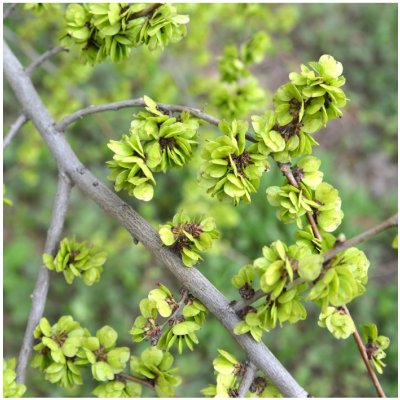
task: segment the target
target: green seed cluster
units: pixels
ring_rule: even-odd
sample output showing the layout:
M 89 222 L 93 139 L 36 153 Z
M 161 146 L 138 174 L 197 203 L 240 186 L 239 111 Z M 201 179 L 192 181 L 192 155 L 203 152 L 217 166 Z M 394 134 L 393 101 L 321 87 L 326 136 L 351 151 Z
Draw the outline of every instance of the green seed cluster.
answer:
M 63 387 L 70 387 L 83 384 L 82 375 L 82 366 L 90 364 L 93 378 L 97 381 L 113 380 L 117 374 L 123 370 L 131 354 L 127 347 L 116 347 L 117 333 L 110 326 L 105 326 L 96 332 L 96 336 L 91 336 L 89 331 L 83 327 L 70 316 L 62 316 L 57 323 L 51 326 L 46 318 L 42 318 L 34 333 L 34 337 L 39 342 L 34 348 L 37 352 L 34 357 L 32 364 L 43 372 L 46 379 Z
M 116 330 L 106 325 L 96 332 L 95 336 L 91 335 L 88 329 L 84 328 L 70 316 L 63 316 L 52 327 L 46 318 L 42 318 L 34 333 L 36 343 L 34 349 L 36 353 L 32 361 L 32 367 L 41 369 L 46 380 L 66 388 L 83 384 L 82 374 L 85 366 L 91 366 L 91 374 L 94 380 L 101 383 L 94 389 L 93 394 L 98 397 L 140 397 L 142 389 L 141 383 L 128 378 L 135 377 L 143 379 L 151 385 L 159 396 L 172 397 L 174 393 L 173 387 L 179 384 L 181 379 L 174 375 L 177 369 L 171 369 L 173 358 L 170 354 L 159 349 L 151 347 L 143 351 L 140 358 L 131 356 L 129 348 L 116 346 L 118 336 Z M 130 360 L 130 375 L 123 372 Z M 11 382 L 12 374 L 7 371 L 7 379 Z M 12 363 L 7 365 L 7 369 L 13 368 Z M 13 387 L 20 392 L 23 388 Z
M 171 292 L 166 286 L 159 284 L 158 288 L 151 290 L 147 299 L 142 299 L 139 305 L 141 314 L 136 318 L 132 327 L 130 333 L 134 342 L 140 342 L 144 340 L 148 340 L 159 348 L 167 351 L 175 344 L 180 354 L 182 353 L 185 346 L 193 352 L 193 345 L 199 343 L 198 339 L 195 333 L 205 323 L 207 311 L 206 307 L 198 300 L 189 295 L 182 298 L 179 302 L 175 300 Z
M 376 325 L 372 323 L 367 323 L 362 326 L 362 333 L 364 338 L 366 342 L 366 350 L 368 357 L 372 364 L 379 374 L 383 374 L 383 368 L 387 365 L 382 361 L 386 356 L 385 350 L 390 346 L 390 341 L 388 337 L 381 335 L 379 335 L 378 330 Z
M 82 373 L 82 367 L 89 362 L 82 347 L 82 340 L 90 336 L 89 331 L 81 327 L 79 323 L 73 320 L 72 316 L 63 316 L 52 327 L 46 318 L 42 318 L 39 323 L 34 332 L 34 336 L 37 344 L 33 347 L 36 352 L 33 358 L 32 363 L 32 367 L 40 369 L 44 375 L 45 379 L 51 382 L 67 388 L 83 384 Z
M 141 385 L 134 382 L 126 381 L 122 378 L 118 378 L 121 380 L 116 381 L 116 380 L 105 383 L 97 386 L 92 392 L 96 397 L 101 398 L 137 398 L 141 397 L 142 389 Z
M 365 285 L 368 279 L 367 271 L 368 273 L 369 262 L 364 253 L 356 248 L 350 248 L 340 253 L 330 262 L 329 267 L 323 273 L 310 291 L 308 298 L 319 303 L 324 311 L 330 304 L 337 307 L 342 306 L 350 302 L 356 297 L 362 295 L 365 291 Z
M 234 331 L 238 335 L 248 333 L 257 341 L 261 340 L 263 331 L 269 331 L 286 322 L 295 323 L 306 318 L 307 314 L 304 305 L 304 301 L 314 301 L 321 307 L 320 326 L 326 327 L 337 338 L 347 338 L 354 330 L 354 324 L 350 317 L 344 314 L 340 307 L 350 302 L 356 297 L 364 293 L 368 278 L 367 274 L 369 263 L 364 253 L 356 248 L 350 248 L 340 253 L 328 262 L 324 263 L 323 255 L 317 249 L 301 238 L 294 245 L 288 246 L 280 241 L 275 241 L 269 246 L 264 246 L 262 257 L 256 259 L 253 263 L 243 266 L 232 279 L 232 284 L 238 289 L 242 298 L 246 300 L 251 299 L 257 290 L 261 290 L 265 295 L 251 306 L 246 306 L 239 311 L 242 321 L 237 324 Z
M 106 162 L 111 172 L 107 178 L 115 182 L 115 191 L 126 190 L 130 195 L 144 201 L 149 201 L 153 198 L 156 182 L 152 172 L 165 172 L 171 168 L 184 166 L 191 160 L 194 150 L 198 144 L 197 139 L 198 121 L 184 112 L 177 118 L 164 114 L 157 109 L 157 104 L 148 97 L 144 96 L 147 112 L 139 113 L 132 122 L 129 135 L 124 135 L 120 141 L 111 140 L 107 145 L 114 153 L 113 160 Z
M 212 245 L 212 240 L 219 238 L 219 233 L 215 228 L 215 223 L 214 219 L 210 217 L 202 220 L 195 220 L 182 212 L 175 215 L 172 221 L 160 226 L 159 231 L 160 237 L 164 245 L 170 246 L 180 255 L 185 266 L 190 267 L 194 266 L 202 258 L 199 253 L 208 250 Z
M 230 353 L 222 349 L 218 349 L 219 355 L 213 360 L 214 372 L 216 376 L 216 385 L 211 385 L 200 391 L 207 397 L 221 397 L 223 398 L 238 397 L 238 389 L 246 368 L 245 364 L 241 363 Z M 279 391 L 262 376 L 256 376 L 253 381 L 248 393 L 245 397 L 252 397 L 273 398 L 282 397 Z
M 126 347 L 116 347 L 116 343 L 118 336 L 117 332 L 109 326 L 105 326 L 97 331 L 95 337 L 88 337 L 83 339 L 82 346 L 85 353 L 85 356 L 91 365 L 92 376 L 97 381 L 109 381 L 114 379 L 116 374 L 117 374 L 123 370 L 130 356 L 130 350 Z
M 198 144 L 197 139 L 197 131 L 199 127 L 198 121 L 185 112 L 180 115 L 179 120 L 164 114 L 157 109 L 157 104 L 145 95 L 146 108 L 149 112 L 140 112 L 131 123 L 131 133 L 139 136 L 146 154 L 147 162 L 150 169 L 155 172 L 166 172 L 168 168 L 178 167 L 182 167 L 189 162 L 193 155 L 193 151 Z
M 301 65 L 301 73 L 292 72 L 289 76 L 290 82 L 281 86 L 274 95 L 275 112 L 268 112 L 260 117 L 253 117 L 253 127 L 260 144 L 260 151 L 271 154 L 276 161 L 283 162 L 290 162 L 292 158 L 302 155 L 311 154 L 313 146 L 318 144 L 311 135 L 326 125 L 329 119 L 333 119 L 342 116 L 341 108 L 346 105 L 347 99 L 341 87 L 345 82 L 342 65 L 329 55 L 322 55 L 318 62 L 310 62 L 309 67 Z
M 218 67 L 220 79 L 211 90 L 210 97 L 212 103 L 224 117 L 230 119 L 244 117 L 250 110 L 258 108 L 264 104 L 266 96 L 265 92 L 260 87 L 258 80 L 250 73 L 249 68 L 251 65 L 259 63 L 264 59 L 266 53 L 271 45 L 270 37 L 265 32 L 261 31 L 257 33 L 239 48 L 232 46 L 225 47 L 223 55 L 218 60 Z
M 205 160 L 200 175 L 201 184 L 206 187 L 209 194 L 219 200 L 231 200 L 235 206 L 242 200 L 246 203 L 250 203 L 251 199 L 250 194 L 256 192 L 259 186 L 261 177 L 265 170 L 269 168 L 265 156 L 258 153 L 256 144 L 246 147 L 245 142 L 245 137 L 248 126 L 246 121 L 235 120 L 230 123 L 223 121 L 218 125 L 223 134 L 215 140 L 208 142 L 205 146 L 201 154 L 202 158 Z
M 169 353 L 161 350 L 155 347 L 151 347 L 143 351 L 140 358 L 133 356 L 130 362 L 131 374 L 136 377 L 143 379 L 150 379 L 153 383 L 155 392 L 158 397 L 175 397 L 175 392 L 174 387 L 180 384 L 182 380 L 177 374 L 176 376 L 177 368 L 171 368 L 173 364 L 174 360 L 173 356 Z
M 43 260 L 44 264 L 48 269 L 63 273 L 66 281 L 71 284 L 76 276 L 80 278 L 89 286 L 99 281 L 103 269 L 102 267 L 106 260 L 107 254 L 106 252 L 100 250 L 100 248 L 96 246 L 89 247 L 86 241 L 80 243 L 74 238 L 65 238 L 61 241 L 59 250 L 55 257 L 49 254 L 43 254 Z
M 10 359 L 3 359 L 3 396 L 6 398 L 21 398 L 26 390 L 26 385 L 22 384 L 16 382 L 16 371 L 15 373 L 16 361 L 14 357 Z
M 298 189 L 290 183 L 280 187 L 274 186 L 269 187 L 266 192 L 268 201 L 272 206 L 278 207 L 277 214 L 277 218 L 284 223 L 289 223 L 296 221 L 298 228 L 303 229 L 301 217 L 308 213 L 315 213 L 316 221 L 319 228 L 325 232 L 331 232 L 337 229 L 341 222 L 343 217 L 343 213 L 341 209 L 341 201 L 337 189 L 325 182 L 320 183 L 313 190 L 300 180 Z M 320 177 L 314 178 L 310 177 L 316 181 L 320 180 Z
M 355 332 L 355 325 L 351 317 L 344 312 L 346 311 L 333 307 L 328 307 L 325 311 L 320 314 L 319 318 L 318 325 L 329 330 L 335 338 L 340 339 L 345 339 Z
M 189 21 L 189 16 L 177 14 L 176 8 L 170 4 L 154 5 L 146 8 L 146 4 L 112 3 L 89 3 L 84 5 L 70 4 L 67 8 L 65 15 L 66 27 L 66 34 L 63 39 L 65 44 L 78 47 L 84 61 L 93 64 L 100 63 L 109 58 L 113 62 L 120 62 L 128 57 L 132 48 L 145 44 L 150 50 L 163 49 L 167 44 L 179 41 L 186 33 L 186 25 Z
M 333 247 L 336 241 L 336 237 L 330 233 L 324 232 L 319 231 L 323 239 L 319 239 L 315 237 L 311 226 L 307 224 L 303 229 L 296 232 L 296 237 L 297 239 L 296 243 L 307 246 L 314 252 L 319 253 L 324 253 Z

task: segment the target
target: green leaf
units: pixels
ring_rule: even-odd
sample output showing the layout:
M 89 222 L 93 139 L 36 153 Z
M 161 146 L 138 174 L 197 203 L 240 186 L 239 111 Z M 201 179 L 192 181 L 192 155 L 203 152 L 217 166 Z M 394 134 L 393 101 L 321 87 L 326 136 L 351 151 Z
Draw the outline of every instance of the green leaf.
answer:
M 200 329 L 200 327 L 197 323 L 189 321 L 185 321 L 180 323 L 173 326 L 172 330 L 173 334 L 178 335 L 186 335 L 192 332 L 196 331 Z
M 160 228 L 159 233 L 161 239 L 165 246 L 170 246 L 175 243 L 176 240 L 173 233 L 172 232 L 170 227 L 169 226 L 165 226 Z
M 97 331 L 96 336 L 99 340 L 100 344 L 104 346 L 107 350 L 108 349 L 114 346 L 118 337 L 118 335 L 116 331 L 112 328 L 111 327 L 106 325 L 99 330 Z
M 154 189 L 152 185 L 147 183 L 134 187 L 133 192 L 134 196 L 140 200 L 146 201 L 150 201 L 153 197 L 154 193 Z

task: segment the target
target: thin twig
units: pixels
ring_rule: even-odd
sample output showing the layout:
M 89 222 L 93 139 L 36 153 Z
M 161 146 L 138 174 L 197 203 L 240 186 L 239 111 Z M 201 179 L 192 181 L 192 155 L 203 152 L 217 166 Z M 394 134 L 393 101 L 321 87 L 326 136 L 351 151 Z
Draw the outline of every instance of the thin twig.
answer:
M 10 16 L 12 12 L 13 12 L 17 5 L 17 3 L 12 3 L 4 12 L 3 17 L 3 21 Z
M 389 227 L 397 225 L 397 215 L 395 215 L 378 227 L 380 229 L 373 228 L 366 233 L 362 234 L 355 240 L 349 240 L 346 247 L 339 245 L 331 251 L 327 252 L 324 256 L 325 263 L 335 255 L 344 249 L 368 239 L 381 231 Z M 366 355 L 365 348 L 362 342 L 356 327 L 356 330 L 353 336 L 368 370 L 370 376 L 377 390 L 380 397 L 385 397 L 379 381 L 370 364 Z M 299 186 L 290 169 L 290 164 L 278 164 L 282 172 L 283 172 L 292 185 L 298 188 Z M 307 213 L 307 217 L 313 230 L 314 236 L 321 240 L 322 238 L 318 229 L 313 213 Z M 342 308 L 351 316 L 346 306 Z
M 238 390 L 238 397 L 240 398 L 244 398 L 247 393 L 248 392 L 253 381 L 255 377 L 257 370 L 256 366 L 250 362 L 247 362 L 246 369 Z
M 248 357 L 271 381 L 285 397 L 306 397 L 307 393 L 297 382 L 294 378 L 282 365 L 264 343 L 254 341 L 249 334 L 236 335 L 232 332 L 240 320 L 230 306 L 228 301 L 216 287 L 196 268 L 186 268 L 178 255 L 163 245 L 157 231 L 130 206 L 121 199 L 96 178 L 79 160 L 64 136 L 55 127 L 56 123 L 41 100 L 29 77 L 24 74 L 21 64 L 10 49 L 6 42 L 3 42 L 3 62 L 5 75 L 16 97 L 46 143 L 50 151 L 60 167 L 64 169 L 77 186 L 90 198 L 94 201 L 108 214 L 113 217 L 147 248 L 163 266 L 169 270 L 181 283 L 185 287 L 209 309 L 224 326 L 236 341 L 246 352 Z
M 70 51 L 66 48 L 59 46 L 61 47 L 58 47 L 52 48 L 47 51 L 41 55 L 34 61 L 25 69 L 25 72 L 29 77 L 35 69 L 46 61 L 53 56 L 61 52 L 66 52 Z
M 22 112 L 19 116 L 10 127 L 10 128 L 3 140 L 3 151 L 10 144 L 12 140 L 25 123 L 29 120 L 27 118 Z
M 267 295 L 268 294 L 264 292 L 260 289 L 258 289 L 250 299 L 244 300 L 243 299 L 238 301 L 233 304 L 233 308 L 237 313 L 243 309 L 248 306 Z M 299 277 L 290 282 L 289 284 L 285 285 L 285 289 L 288 290 L 307 281 L 304 279 L 300 277 Z
M 281 163 L 277 163 L 282 172 L 286 177 L 291 185 L 299 189 L 299 185 L 294 176 L 290 168 L 291 164 L 289 163 Z M 314 235 L 316 239 L 322 240 L 322 237 L 320 233 L 316 222 L 314 216 L 312 212 L 307 212 L 306 216 L 309 222 L 312 229 Z
M 148 387 L 154 390 L 154 383 L 149 380 L 141 379 L 125 373 L 120 373 L 116 375 L 117 380 L 119 378 L 123 379 L 121 380 L 126 380 L 130 381 L 135 382 Z
M 188 297 L 189 291 L 186 289 L 184 289 L 182 296 L 178 303 L 177 302 L 178 306 L 176 309 L 172 314 L 159 328 L 161 333 L 163 330 L 169 323 L 171 321 L 179 314 L 185 304 L 186 300 Z
M 353 336 L 355 341 L 361 355 L 366 366 L 371 379 L 375 387 L 379 397 L 384 398 L 386 397 L 384 392 L 372 366 L 369 361 L 367 353 L 363 342 L 356 327 Z M 342 307 L 346 314 L 351 318 L 352 318 L 348 308 L 344 305 Z
M 64 118 L 56 125 L 56 129 L 63 132 L 68 126 L 77 120 L 89 115 L 107 111 L 116 111 L 125 108 L 138 107 L 142 107 L 146 106 L 143 98 L 128 100 L 105 104 L 95 106 L 95 105 L 82 109 Z M 213 125 L 219 125 L 220 120 L 205 113 L 202 110 L 186 106 L 157 103 L 157 108 L 162 111 L 167 112 L 186 112 Z
M 386 230 L 398 225 L 398 212 L 392 216 L 381 223 L 373 227 L 350 239 L 338 244 L 334 247 L 324 254 L 324 262 L 328 261 L 334 257 L 340 252 L 351 247 L 363 242 L 373 237 Z
M 260 289 L 258 289 L 250 299 L 244 300 L 243 299 L 238 301 L 233 305 L 233 309 L 237 312 L 250 305 L 263 297 L 267 295 L 268 294 L 264 292 Z
M 128 19 L 129 21 L 135 19 L 136 19 L 147 16 L 151 16 L 159 7 L 163 5 L 163 3 L 155 3 L 146 8 L 141 11 L 131 14 L 129 18 Z
M 32 305 L 30 311 L 23 341 L 19 355 L 17 369 L 17 377 L 16 379 L 18 383 L 25 383 L 26 370 L 31 354 L 34 340 L 33 333 L 41 318 L 44 310 L 49 286 L 50 274 L 48 269 L 43 265 L 40 268 L 35 287 L 31 296 L 32 300 Z M 44 253 L 46 253 L 54 255 L 59 244 L 61 237 L 65 218 L 67 210 L 70 193 L 72 186 L 70 179 L 65 173 L 60 172 L 59 177 L 57 191 L 55 196 L 51 223 L 47 233 L 47 237 L 44 249 Z

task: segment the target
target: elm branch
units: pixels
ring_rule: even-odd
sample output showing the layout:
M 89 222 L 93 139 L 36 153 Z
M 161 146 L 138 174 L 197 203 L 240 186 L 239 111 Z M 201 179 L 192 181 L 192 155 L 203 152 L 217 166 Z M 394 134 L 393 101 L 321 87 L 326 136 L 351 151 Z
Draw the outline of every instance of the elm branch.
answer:
M 34 290 L 31 296 L 32 300 L 31 309 L 29 313 L 28 320 L 22 345 L 20 350 L 17 367 L 17 377 L 16 379 L 18 383 L 25 383 L 26 371 L 31 356 L 34 339 L 33 333 L 41 318 L 45 307 L 49 285 L 50 277 L 50 272 L 43 264 L 39 271 Z M 55 255 L 57 249 L 61 238 L 65 218 L 68 207 L 68 203 L 72 186 L 70 179 L 64 172 L 60 172 L 59 175 L 57 191 L 55 196 L 51 223 L 47 233 L 47 237 L 44 250 L 44 253 Z
M 179 257 L 169 249 L 163 246 L 157 231 L 130 206 L 123 201 L 113 192 L 101 183 L 79 160 L 60 131 L 56 129 L 56 123 L 41 100 L 28 76 L 23 72 L 23 68 L 6 43 L 3 44 L 3 58 L 5 75 L 18 100 L 40 133 L 60 167 L 65 170 L 72 180 L 84 193 L 98 204 L 104 211 L 112 216 L 130 232 L 132 236 L 138 240 L 167 268 L 174 274 L 177 279 L 217 317 L 246 352 L 249 358 L 272 382 L 285 397 L 306 397 L 307 393 L 281 364 L 267 347 L 262 343 L 257 343 L 248 335 L 235 335 L 232 330 L 240 321 L 226 299 L 201 272 L 194 268 L 186 268 Z

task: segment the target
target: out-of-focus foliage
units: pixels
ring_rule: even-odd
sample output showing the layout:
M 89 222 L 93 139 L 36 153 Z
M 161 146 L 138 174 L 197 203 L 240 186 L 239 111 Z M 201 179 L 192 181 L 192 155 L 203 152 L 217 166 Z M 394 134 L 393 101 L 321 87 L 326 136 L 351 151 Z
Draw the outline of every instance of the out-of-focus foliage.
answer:
M 6 398 L 13 398 L 13 397 L 17 398 L 22 397 L 26 390 L 26 385 L 20 384 L 15 381 L 16 377 L 15 367 L 16 365 L 16 359 L 12 358 L 7 360 L 3 358 L 3 396 Z
M 323 161 L 317 170 L 324 172 L 324 179 L 339 190 L 344 218 L 338 232 L 350 237 L 384 219 L 396 210 L 395 170 L 392 160 L 396 158 L 397 96 L 395 83 L 397 67 L 397 5 L 393 4 L 177 4 L 177 13 L 190 16 L 187 36 L 179 42 L 170 44 L 164 50 L 151 52 L 144 46 L 133 49 L 127 61 L 117 64 L 102 63 L 92 67 L 79 63 L 79 52 L 60 53 L 33 73 L 33 80 L 51 114 L 57 119 L 85 106 L 140 97 L 146 94 L 159 102 L 197 106 L 218 117 L 222 116 L 208 96 L 219 79 L 218 60 L 230 45 L 239 49 L 259 32 L 265 32 L 271 40 L 263 61 L 249 67 L 250 73 L 260 81 L 266 97 L 262 106 L 252 111 L 261 114 L 272 101 L 270 94 L 287 81 L 287 73 L 306 60 L 318 59 L 321 54 L 331 54 L 343 64 L 346 77 L 346 93 L 350 100 L 341 118 L 319 134 L 317 156 Z M 103 325 L 111 326 L 119 333 L 119 346 L 130 346 L 132 355 L 139 358 L 147 343 L 133 343 L 129 332 L 139 312 L 139 303 L 160 280 L 176 292 L 180 286 L 141 245 L 135 247 L 131 237 L 75 188 L 65 227 L 65 235 L 88 238 L 94 245 L 101 246 L 109 255 L 100 282 L 90 287 L 76 279 L 71 287 L 60 274 L 52 273 L 50 289 L 45 315 L 54 322 L 63 314 L 70 314 L 92 331 Z M 4 181 L 13 204 L 4 215 L 4 352 L 7 357 L 16 356 L 23 337 L 32 292 L 43 250 L 56 184 L 56 165 L 31 123 L 27 122 L 4 153 Z M 131 204 L 156 227 L 169 220 L 181 209 L 195 215 L 213 216 L 222 235 L 205 257 L 200 270 L 231 300 L 239 297 L 230 280 L 242 267 L 261 255 L 262 247 L 277 240 L 290 243 L 294 238 L 294 227 L 277 221 L 275 208 L 266 203 L 265 187 L 283 185 L 281 173 L 274 167 L 261 179 L 257 193 L 252 193 L 251 205 L 240 204 L 235 208 L 209 197 L 196 180 L 202 161 L 197 150 L 187 168 L 171 170 L 157 179 L 157 190 L 151 203 L 140 202 L 121 192 L 120 196 Z M 326 330 L 318 327 L 319 307 L 306 305 L 308 320 L 264 334 L 263 340 L 309 392 L 316 396 L 370 396 L 374 393 L 357 349 L 351 339 L 338 341 Z M 386 232 L 361 247 L 371 262 L 367 294 L 351 303 L 351 312 L 356 322 L 374 321 L 384 335 L 393 339 L 385 357 L 386 369 L 380 379 L 388 396 L 397 396 L 397 317 L 396 252 L 390 246 L 394 233 Z M 4 25 L 4 36 L 25 66 L 51 46 L 57 46 L 64 33 L 64 5 L 55 5 L 42 9 L 18 7 Z M 127 109 L 91 116 L 72 125 L 66 135 L 79 157 L 105 182 L 108 173 L 106 163 L 111 157 L 106 144 L 111 140 L 120 140 L 122 132 L 128 132 L 134 114 L 141 110 Z M 170 348 L 183 381 L 176 391 L 179 396 L 192 396 L 214 381 L 211 363 L 220 347 L 244 360 L 236 343 L 213 317 L 209 319 L 198 333 L 199 346 L 180 357 L 176 348 Z M 95 387 L 84 371 L 85 386 L 67 389 L 49 385 L 38 371 L 29 369 L 26 395 L 43 397 L 88 396 Z M 19 108 L 6 82 L 4 92 L 4 119 L 5 131 L 18 115 Z M 203 126 L 199 138 L 199 147 L 221 135 L 215 127 Z M 97 386 L 97 395 L 126 389 Z M 154 396 L 149 389 L 143 388 L 143 396 Z M 240 118 L 250 119 L 247 113 Z

